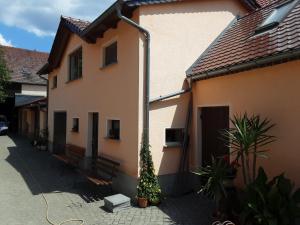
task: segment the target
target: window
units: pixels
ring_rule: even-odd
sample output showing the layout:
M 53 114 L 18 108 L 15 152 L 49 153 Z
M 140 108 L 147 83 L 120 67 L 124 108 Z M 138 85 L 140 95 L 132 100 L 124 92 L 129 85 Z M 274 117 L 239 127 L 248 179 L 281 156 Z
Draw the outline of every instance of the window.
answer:
M 79 118 L 73 118 L 72 132 L 79 132 Z
M 108 120 L 107 125 L 107 138 L 117 140 L 121 139 L 120 138 L 120 120 Z
M 79 49 L 72 53 L 69 57 L 69 79 L 70 81 L 78 79 L 82 77 L 82 48 L 79 48 Z
M 115 42 L 110 45 L 106 47 L 105 46 L 104 53 L 104 61 L 103 65 L 104 67 L 112 64 L 117 63 L 117 42 Z
M 283 22 L 283 20 L 293 8 L 296 4 L 299 1 L 295 0 L 289 0 L 275 8 L 271 14 L 264 20 L 262 24 L 260 24 L 258 28 L 255 30 L 255 34 L 263 33 L 264 32 L 270 30 L 279 25 L 282 20 Z
M 54 76 L 52 82 L 52 89 L 58 88 L 57 87 L 57 76 Z
M 166 138 L 165 143 L 166 141 L 166 146 L 180 146 L 182 144 L 183 140 L 184 129 L 180 128 L 169 128 L 171 129 L 166 129 L 165 138 Z

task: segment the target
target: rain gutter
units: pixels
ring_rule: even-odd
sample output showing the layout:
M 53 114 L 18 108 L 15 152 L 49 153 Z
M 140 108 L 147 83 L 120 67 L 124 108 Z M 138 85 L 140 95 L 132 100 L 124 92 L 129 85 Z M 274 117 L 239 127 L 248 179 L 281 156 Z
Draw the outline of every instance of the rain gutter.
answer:
M 269 65 L 279 64 L 285 62 L 291 61 L 300 58 L 300 49 L 295 49 L 295 50 L 270 56 L 265 57 L 249 61 L 250 62 L 240 63 L 242 64 L 233 65 L 222 68 L 217 69 L 193 75 L 188 73 L 187 77 L 192 79 L 194 81 L 198 80 L 202 80 L 211 78 L 240 72 L 257 68 L 265 67 Z

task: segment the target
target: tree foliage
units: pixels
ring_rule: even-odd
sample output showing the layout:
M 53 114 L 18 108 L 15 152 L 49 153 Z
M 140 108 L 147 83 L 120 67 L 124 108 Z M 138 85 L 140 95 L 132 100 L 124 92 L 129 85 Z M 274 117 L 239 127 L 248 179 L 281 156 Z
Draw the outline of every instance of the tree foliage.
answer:
M 9 74 L 9 70 L 7 66 L 5 61 L 4 54 L 2 47 L 0 45 L 0 103 L 4 102 L 7 96 L 7 85 L 10 77 Z

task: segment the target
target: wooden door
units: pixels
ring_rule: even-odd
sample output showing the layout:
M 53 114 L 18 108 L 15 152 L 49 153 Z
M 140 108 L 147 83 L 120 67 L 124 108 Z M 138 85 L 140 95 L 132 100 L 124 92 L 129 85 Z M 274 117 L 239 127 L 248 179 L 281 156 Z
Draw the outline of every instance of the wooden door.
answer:
M 53 144 L 53 153 L 58 154 L 64 154 L 65 152 L 66 138 L 66 134 L 67 116 L 65 112 L 55 112 L 54 115 L 54 125 Z
M 219 138 L 221 137 L 220 133 L 221 131 L 229 128 L 229 107 L 223 106 L 225 107 L 205 107 L 201 109 L 202 133 L 202 165 L 205 166 L 211 164 L 212 157 L 217 158 L 224 156 L 229 154 L 229 149 L 226 145 L 228 144 Z
M 92 116 L 92 138 L 91 142 L 93 143 L 91 143 L 92 149 L 92 155 L 93 159 L 96 159 L 98 156 L 98 129 L 99 117 L 98 113 L 93 113 Z

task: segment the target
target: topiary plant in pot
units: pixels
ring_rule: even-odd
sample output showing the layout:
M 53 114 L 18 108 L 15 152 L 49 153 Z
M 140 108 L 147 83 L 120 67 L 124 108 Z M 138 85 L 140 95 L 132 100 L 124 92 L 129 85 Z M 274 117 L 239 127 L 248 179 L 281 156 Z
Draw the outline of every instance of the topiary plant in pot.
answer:
M 137 188 L 137 194 L 138 202 L 140 207 L 147 207 L 148 203 L 148 201 L 153 204 L 158 204 L 156 203 L 160 202 L 161 196 L 161 189 L 158 180 L 157 176 L 155 175 L 154 164 L 153 166 L 152 156 L 150 150 L 150 146 L 148 142 L 146 137 L 146 133 L 144 131 L 140 155 L 140 175 Z

